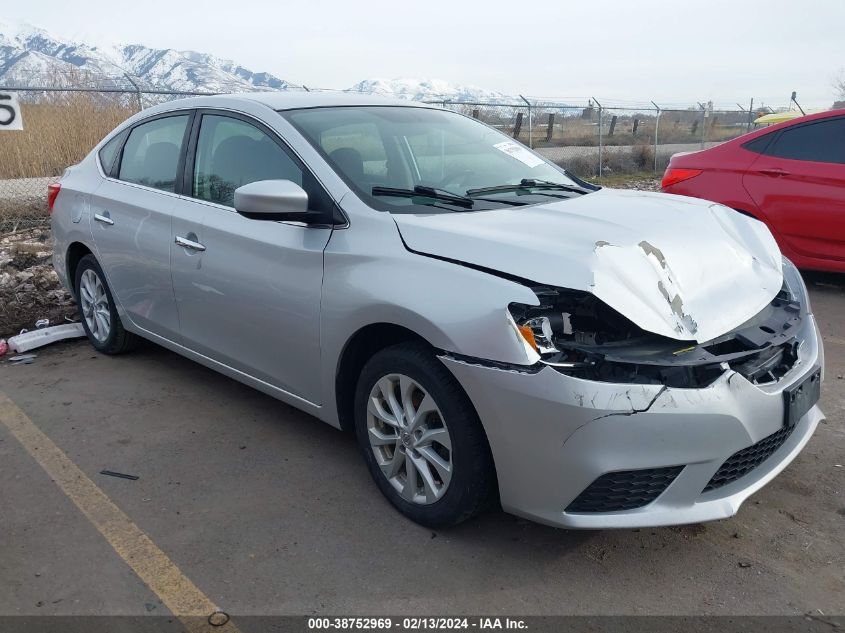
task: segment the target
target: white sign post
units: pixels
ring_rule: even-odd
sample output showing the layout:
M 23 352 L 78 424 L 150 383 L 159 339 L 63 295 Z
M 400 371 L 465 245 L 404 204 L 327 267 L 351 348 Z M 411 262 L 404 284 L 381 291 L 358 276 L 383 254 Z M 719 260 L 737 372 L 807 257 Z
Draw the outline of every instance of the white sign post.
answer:
M 17 94 L 0 92 L 0 131 L 9 130 L 23 130 L 23 121 L 19 102 Z

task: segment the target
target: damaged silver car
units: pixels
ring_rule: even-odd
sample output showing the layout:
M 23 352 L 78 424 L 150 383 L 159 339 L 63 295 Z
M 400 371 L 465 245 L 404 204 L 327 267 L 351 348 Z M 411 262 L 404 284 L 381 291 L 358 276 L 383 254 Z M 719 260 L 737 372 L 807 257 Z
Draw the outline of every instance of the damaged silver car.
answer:
M 455 524 L 498 502 L 506 511 L 552 525 L 579 528 L 637 527 L 697 522 L 732 516 L 744 500 L 782 471 L 806 444 L 823 415 L 818 407 L 823 363 L 821 342 L 803 281 L 762 223 L 717 204 L 677 196 L 603 189 L 583 182 L 500 132 L 469 117 L 425 105 L 348 95 L 272 93 L 185 99 L 145 110 L 120 126 L 51 190 L 56 272 L 77 298 L 90 343 L 107 354 L 126 352 L 144 337 L 355 434 L 372 476 L 387 499 L 406 516 L 429 527 Z

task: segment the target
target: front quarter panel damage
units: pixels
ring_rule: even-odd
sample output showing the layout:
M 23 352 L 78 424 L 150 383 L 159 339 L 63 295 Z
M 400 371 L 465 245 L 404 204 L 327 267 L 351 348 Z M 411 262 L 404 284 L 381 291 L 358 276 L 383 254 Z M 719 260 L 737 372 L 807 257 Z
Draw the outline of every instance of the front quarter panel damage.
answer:
M 766 225 L 720 205 L 671 195 L 605 190 L 554 203 L 485 212 L 426 216 L 401 215 L 394 218 L 409 250 L 512 275 L 541 285 L 590 292 L 644 330 L 678 340 L 705 342 L 728 332 L 758 313 L 782 287 L 781 254 Z M 528 225 L 538 230 L 526 231 Z
M 565 375 L 548 366 L 533 374 L 507 371 L 444 357 L 443 361 L 464 386 L 482 418 L 496 464 L 503 508 L 510 512 L 556 525 L 569 523 L 562 511 L 585 487 L 605 472 L 685 465 L 685 488 L 669 487 L 658 517 L 649 515 L 650 507 L 642 508 L 645 518 L 638 521 L 636 513 L 618 518 L 618 526 L 678 522 L 685 511 L 694 521 L 733 514 L 748 490 L 722 508 L 710 507 L 700 512 L 689 502 L 696 499 L 711 476 L 729 455 L 776 432 L 783 425 L 783 388 L 798 381 L 822 359 L 814 320 L 809 316 L 798 364 L 776 384 L 758 386 L 729 369 L 707 388 L 686 389 L 655 385 L 599 383 Z M 817 405 L 803 418 L 785 450 L 794 455 L 807 439 L 822 416 Z M 763 483 L 783 466 L 772 465 L 759 468 L 750 478 Z M 573 525 L 589 528 L 588 521 Z
M 321 348 L 325 410 L 322 415 L 328 422 L 337 424 L 337 412 L 334 406 L 334 383 L 338 362 L 348 341 L 362 328 L 375 324 L 388 324 L 400 326 L 416 334 L 437 349 L 461 355 L 527 367 L 537 362 L 538 356 L 520 336 L 507 309 L 509 302 L 518 301 L 536 305 L 538 301 L 531 289 L 519 283 L 467 267 L 424 256 L 411 254 L 404 248 L 389 213 L 361 213 L 355 216 L 356 230 L 334 231 L 324 256 L 324 276 L 321 311 Z

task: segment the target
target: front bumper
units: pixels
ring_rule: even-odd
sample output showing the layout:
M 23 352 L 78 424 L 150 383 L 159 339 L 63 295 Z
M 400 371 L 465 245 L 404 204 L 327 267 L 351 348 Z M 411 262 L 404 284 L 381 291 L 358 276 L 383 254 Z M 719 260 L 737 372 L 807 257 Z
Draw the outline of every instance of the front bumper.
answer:
M 731 369 L 705 389 L 681 389 L 650 385 L 606 383 L 579 379 L 546 367 L 535 373 L 514 371 L 442 356 L 442 360 L 461 383 L 478 411 L 489 440 L 497 471 L 502 506 L 508 512 L 551 525 L 575 528 L 626 528 L 695 523 L 734 516 L 744 500 L 771 480 L 796 457 L 824 417 L 817 404 L 798 420 L 784 442 L 760 464 L 729 484 L 704 492 L 710 480 L 729 457 L 782 429 L 784 418 L 783 389 L 797 383 L 823 363 L 823 347 L 814 318 L 809 314 L 804 323 L 797 363 L 778 382 L 756 386 Z M 604 512 L 566 512 L 569 503 L 605 473 L 682 466 L 680 474 L 651 503 L 628 510 Z

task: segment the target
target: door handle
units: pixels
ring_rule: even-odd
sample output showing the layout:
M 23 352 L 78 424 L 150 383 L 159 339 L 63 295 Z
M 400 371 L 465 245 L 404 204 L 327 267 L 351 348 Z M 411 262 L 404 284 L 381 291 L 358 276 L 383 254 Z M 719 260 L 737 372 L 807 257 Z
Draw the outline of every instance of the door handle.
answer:
M 114 220 L 111 219 L 108 212 L 104 212 L 104 214 L 100 214 L 98 213 L 94 215 L 95 221 L 108 225 L 114 225 Z
M 790 175 L 790 172 L 780 168 L 767 168 L 765 169 L 761 169 L 760 172 L 765 175 L 773 177 L 782 177 Z
M 206 247 L 202 244 L 196 241 L 189 239 L 186 237 L 176 236 L 175 243 L 180 246 L 193 250 L 199 251 L 201 252 L 206 250 Z

